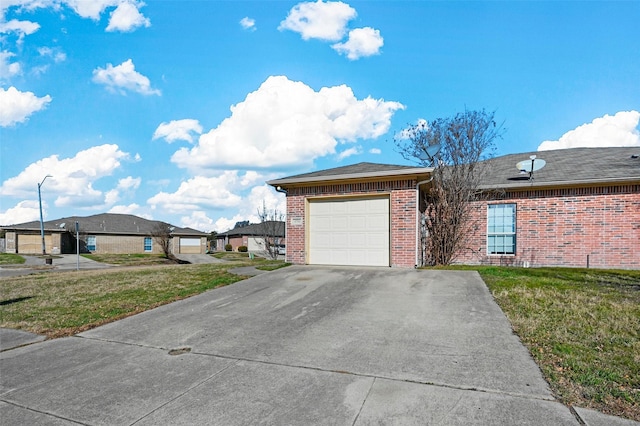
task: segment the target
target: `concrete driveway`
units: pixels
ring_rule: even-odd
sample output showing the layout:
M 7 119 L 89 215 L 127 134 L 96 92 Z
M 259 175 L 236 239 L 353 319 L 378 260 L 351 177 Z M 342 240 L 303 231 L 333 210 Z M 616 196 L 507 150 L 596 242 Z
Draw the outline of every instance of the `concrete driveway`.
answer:
M 535 363 L 515 335 L 478 275 L 472 272 L 406 270 L 382 268 L 291 267 L 264 274 L 68 338 L 45 341 L 0 353 L 0 416 L 5 424 L 178 425 L 312 425 L 368 425 L 372 424 L 437 425 L 578 425 L 577 414 L 554 400 Z M 585 424 L 627 424 L 621 420 L 580 409 Z

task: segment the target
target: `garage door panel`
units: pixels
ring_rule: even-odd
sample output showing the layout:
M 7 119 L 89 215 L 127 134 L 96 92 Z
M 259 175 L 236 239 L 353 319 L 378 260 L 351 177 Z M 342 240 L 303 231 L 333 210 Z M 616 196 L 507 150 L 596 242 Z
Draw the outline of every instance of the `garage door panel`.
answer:
M 388 220 L 389 220 L 387 215 L 382 216 L 382 215 L 373 216 L 367 217 L 362 220 L 363 224 L 363 228 L 370 229 L 383 229 L 388 230 Z
M 375 198 L 335 200 L 327 201 L 310 201 L 309 206 L 309 263 L 317 264 L 380 266 L 389 266 L 389 199 L 380 197 Z
M 337 230 L 341 231 L 345 231 L 345 232 L 349 230 L 349 222 L 347 217 L 332 217 L 330 221 L 330 228 L 327 228 L 327 231 Z
M 180 243 L 179 253 L 184 254 L 200 254 L 200 248 L 201 242 L 199 238 L 180 238 L 179 245 Z
M 350 217 L 348 221 L 348 228 L 351 232 L 355 232 L 359 231 L 362 232 L 367 230 L 371 228 L 368 218 L 365 216 L 360 216 Z

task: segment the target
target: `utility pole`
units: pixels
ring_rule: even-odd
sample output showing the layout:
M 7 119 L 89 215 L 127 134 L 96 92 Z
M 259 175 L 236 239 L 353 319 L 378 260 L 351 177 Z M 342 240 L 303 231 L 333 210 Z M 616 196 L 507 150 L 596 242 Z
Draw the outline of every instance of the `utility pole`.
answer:
M 46 247 L 45 242 L 44 227 L 41 196 L 41 187 L 44 182 L 48 177 L 53 177 L 50 175 L 46 175 L 42 181 L 42 182 L 38 183 L 38 196 L 39 200 L 40 220 L 41 235 L 42 247 L 42 254 L 46 256 Z

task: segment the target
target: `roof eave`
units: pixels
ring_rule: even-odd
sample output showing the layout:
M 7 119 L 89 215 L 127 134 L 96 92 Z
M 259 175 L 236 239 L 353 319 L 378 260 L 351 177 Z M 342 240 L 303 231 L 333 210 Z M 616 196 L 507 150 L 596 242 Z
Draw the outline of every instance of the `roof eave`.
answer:
M 292 178 L 284 178 L 267 181 L 267 184 L 274 186 L 279 186 L 301 184 L 316 182 L 326 182 L 344 180 L 351 180 L 377 178 L 394 177 L 403 177 L 408 176 L 423 175 L 432 173 L 433 168 L 410 168 L 408 169 L 394 170 L 390 171 L 368 172 L 320 176 Z
M 520 183 L 482 185 L 478 188 L 482 190 L 503 189 L 521 189 L 525 190 L 546 188 L 551 187 L 584 186 L 588 186 L 595 185 L 600 186 L 608 184 L 636 184 L 640 183 L 640 176 L 638 177 L 612 178 L 602 179 L 577 180 L 565 181 L 553 181 L 537 182 L 534 180 L 529 182 L 529 185 Z

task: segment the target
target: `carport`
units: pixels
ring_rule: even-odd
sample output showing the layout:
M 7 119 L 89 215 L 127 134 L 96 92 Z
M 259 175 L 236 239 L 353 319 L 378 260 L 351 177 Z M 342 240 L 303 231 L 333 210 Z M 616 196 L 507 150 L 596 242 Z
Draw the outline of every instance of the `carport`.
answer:
M 428 182 L 433 169 L 408 166 L 367 163 L 360 163 L 354 165 L 319 171 L 273 180 L 267 183 L 287 195 L 287 218 L 286 222 L 287 250 L 287 261 L 296 264 L 361 266 L 383 266 L 412 267 L 416 266 L 417 240 L 417 230 L 419 214 L 419 186 Z

